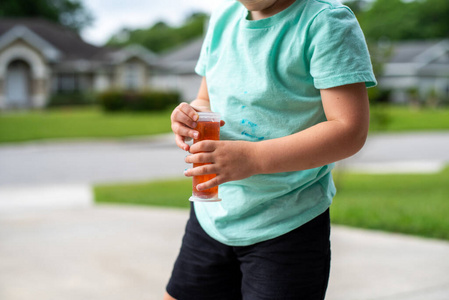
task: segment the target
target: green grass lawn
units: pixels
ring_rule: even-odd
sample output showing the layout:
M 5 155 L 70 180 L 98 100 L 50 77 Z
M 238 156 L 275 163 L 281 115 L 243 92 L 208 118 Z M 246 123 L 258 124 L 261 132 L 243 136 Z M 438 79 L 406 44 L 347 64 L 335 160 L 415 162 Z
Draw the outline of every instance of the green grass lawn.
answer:
M 410 107 L 388 105 L 390 106 L 372 106 L 370 109 L 371 117 L 370 132 L 392 132 L 415 131 L 446 130 L 449 130 L 449 107 L 437 109 L 429 108 L 414 109 Z
M 342 224 L 356 227 L 403 233 L 441 239 L 449 240 L 449 224 L 448 220 L 449 212 L 449 167 L 437 174 L 412 174 L 376 175 L 341 173 L 336 174 L 338 185 L 338 191 L 331 208 L 331 216 L 333 224 Z M 188 199 L 191 193 L 191 180 L 185 178 L 144 183 L 108 185 L 98 185 L 94 189 L 96 203 L 113 203 L 188 208 L 189 204 Z
M 449 240 L 449 166 L 441 172 L 436 174 L 375 174 L 353 174 L 349 173 L 335 174 L 338 191 L 331 208 L 331 214 L 333 223 L 365 228 L 404 233 L 422 236 Z
M 103 113 L 99 107 L 91 107 L 73 108 L 62 108 L 39 111 L 21 112 L 0 112 L 0 143 L 16 142 L 33 140 L 52 139 L 93 138 L 117 138 L 130 136 L 148 135 L 171 132 L 170 119 L 171 109 L 162 112 L 132 113 Z M 396 131 L 441 130 L 449 130 L 449 108 L 439 109 L 427 109 L 415 110 L 407 107 L 383 106 L 374 106 L 371 110 L 371 132 Z
M 191 195 L 192 187 L 191 179 L 183 178 L 179 179 L 162 180 L 140 183 L 126 184 L 98 185 L 94 187 L 95 202 L 100 203 L 128 204 L 139 205 L 145 205 L 166 207 L 187 208 L 189 207 L 190 203 L 188 199 Z
M 129 136 L 150 135 L 169 132 L 171 131 L 170 119 L 171 109 L 163 112 L 131 113 L 104 113 L 99 107 L 86 107 L 82 108 L 75 108 L 55 109 L 40 111 L 9 113 L 0 114 L 0 143 L 16 142 L 34 140 L 50 139 L 93 138 L 116 138 Z

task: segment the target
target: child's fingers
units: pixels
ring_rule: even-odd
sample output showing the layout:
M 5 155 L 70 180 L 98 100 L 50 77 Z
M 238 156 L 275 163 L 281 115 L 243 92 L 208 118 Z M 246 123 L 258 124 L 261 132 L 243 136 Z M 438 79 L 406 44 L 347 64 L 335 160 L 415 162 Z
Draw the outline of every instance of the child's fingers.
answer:
M 196 188 L 199 192 L 200 191 L 206 190 L 212 188 L 221 184 L 219 176 L 217 176 L 210 180 L 203 183 L 197 185 Z
M 172 126 L 172 131 L 176 134 L 184 137 L 188 137 L 192 138 L 197 139 L 199 135 L 198 131 L 192 129 L 179 122 L 173 122 L 171 128 Z
M 220 141 L 208 140 L 203 140 L 192 145 L 191 149 L 190 147 L 190 151 L 193 155 L 193 153 L 206 152 L 212 152 L 218 148 L 219 146 Z
M 211 174 L 215 174 L 219 171 L 218 170 L 215 164 L 208 164 L 204 165 L 193 168 L 188 169 L 184 171 L 184 175 L 189 177 L 194 176 L 204 175 Z
M 174 123 L 178 122 L 187 126 L 191 128 L 196 128 L 197 124 L 196 122 L 183 112 L 180 110 L 175 109 L 173 113 L 172 112 L 172 116 L 171 120 L 173 124 Z
M 186 156 L 185 161 L 185 162 L 189 164 L 192 163 L 213 163 L 214 161 L 214 156 L 210 153 L 196 153 L 198 154 L 193 154 Z
M 185 137 L 184 137 L 180 135 L 176 134 L 175 137 L 175 141 L 177 146 L 182 149 L 186 151 L 189 151 L 189 145 L 185 143 Z
M 199 118 L 198 114 L 193 107 L 186 103 L 182 103 L 176 107 L 173 112 L 171 116 L 172 123 L 173 122 L 179 122 L 184 124 L 189 127 L 194 128 L 196 128 L 197 124 L 196 122 Z

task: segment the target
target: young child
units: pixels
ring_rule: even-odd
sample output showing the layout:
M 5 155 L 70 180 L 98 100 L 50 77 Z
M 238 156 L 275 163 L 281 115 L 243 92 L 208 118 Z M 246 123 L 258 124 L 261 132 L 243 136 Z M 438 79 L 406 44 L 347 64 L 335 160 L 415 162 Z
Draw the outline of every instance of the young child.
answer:
M 330 235 L 329 207 L 336 191 L 332 180 L 331 171 L 335 162 L 355 154 L 364 144 L 367 135 L 369 119 L 369 106 L 366 88 L 376 84 L 363 34 L 352 12 L 336 0 L 241 0 L 226 2 L 212 15 L 196 70 L 203 78 L 197 99 L 189 104 L 183 103 L 173 111 L 171 119 L 177 145 L 191 154 L 186 157 L 186 163 L 212 163 L 187 170 L 184 175 L 218 174 L 215 178 L 196 187 L 199 191 L 219 185 L 219 195 L 222 201 L 213 203 L 194 202 L 181 248 L 164 299 L 227 299 L 231 300 L 324 299 L 329 276 L 330 256 Z M 211 111 L 221 113 L 223 120 L 219 141 L 203 141 L 190 146 L 186 144 L 186 138 L 196 138 L 197 111 Z

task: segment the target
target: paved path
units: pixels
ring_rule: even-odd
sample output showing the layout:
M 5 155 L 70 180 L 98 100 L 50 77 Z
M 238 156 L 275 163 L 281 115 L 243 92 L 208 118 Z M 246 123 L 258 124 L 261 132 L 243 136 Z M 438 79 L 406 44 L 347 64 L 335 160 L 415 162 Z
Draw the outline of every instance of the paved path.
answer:
M 188 212 L 184 210 L 165 210 L 152 208 L 120 207 L 100 205 L 87 209 L 82 208 L 47 212 L 0 215 L 0 300 L 105 300 L 126 300 L 130 299 L 157 300 L 161 298 L 180 244 Z M 327 300 L 449 300 L 449 243 L 337 226 L 332 227 L 332 268 Z

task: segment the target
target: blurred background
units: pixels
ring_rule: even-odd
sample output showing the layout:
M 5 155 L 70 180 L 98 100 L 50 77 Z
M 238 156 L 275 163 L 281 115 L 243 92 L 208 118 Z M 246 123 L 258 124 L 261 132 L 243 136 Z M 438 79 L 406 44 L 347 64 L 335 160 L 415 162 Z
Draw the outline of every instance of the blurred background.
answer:
M 190 101 L 195 98 L 201 79 L 194 71 L 211 11 L 222 1 L 198 0 L 133 1 L 76 0 L 0 0 L 0 299 L 160 299 L 180 243 L 189 205 L 191 181 L 182 177 L 185 153 L 175 147 L 170 125 L 171 110 L 182 101 Z M 365 148 L 355 156 L 337 164 L 334 175 L 338 191 L 331 212 L 335 230 L 334 262 L 328 299 L 449 299 L 449 265 L 438 260 L 449 255 L 449 167 L 449 0 L 349 0 L 343 2 L 354 12 L 364 32 L 379 85 L 369 89 L 371 112 L 370 134 Z M 393 249 L 410 249 L 404 261 L 390 259 Z M 369 257 L 379 260 L 370 264 L 372 277 L 364 275 L 362 266 Z

